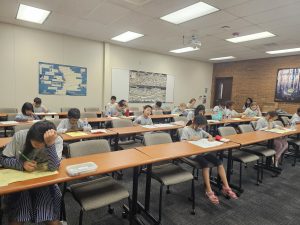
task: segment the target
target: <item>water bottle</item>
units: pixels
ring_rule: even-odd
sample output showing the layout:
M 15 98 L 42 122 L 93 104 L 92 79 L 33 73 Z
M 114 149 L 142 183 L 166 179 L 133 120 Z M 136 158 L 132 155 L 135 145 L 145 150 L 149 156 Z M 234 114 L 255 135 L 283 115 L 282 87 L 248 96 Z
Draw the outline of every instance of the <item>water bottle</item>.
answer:
M 84 131 L 88 131 L 89 130 L 88 125 L 88 121 L 86 117 L 83 121 L 83 129 Z
M 290 129 L 292 130 L 296 130 L 296 124 L 293 120 L 291 123 Z

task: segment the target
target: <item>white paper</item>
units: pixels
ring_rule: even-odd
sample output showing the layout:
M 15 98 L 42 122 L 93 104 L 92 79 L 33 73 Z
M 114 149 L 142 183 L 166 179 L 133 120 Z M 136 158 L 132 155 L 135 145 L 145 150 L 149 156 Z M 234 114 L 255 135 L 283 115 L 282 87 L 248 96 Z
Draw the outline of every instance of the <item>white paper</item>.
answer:
M 94 134 L 95 133 L 106 133 L 108 132 L 104 129 L 94 129 L 90 131 L 90 132 Z
M 200 147 L 205 148 L 215 147 L 223 144 L 223 142 L 213 141 L 208 141 L 208 139 L 201 139 L 197 141 L 189 141 L 189 143 L 193 144 Z
M 0 122 L 2 124 L 8 125 L 13 124 L 18 124 L 18 122 L 16 121 L 4 121 Z
M 156 126 L 152 125 L 142 125 L 143 128 L 151 129 L 154 128 L 158 128 Z
M 169 127 L 175 126 L 171 124 L 155 124 L 154 126 L 158 128 Z
M 208 123 L 216 123 L 220 121 L 217 120 L 207 120 Z

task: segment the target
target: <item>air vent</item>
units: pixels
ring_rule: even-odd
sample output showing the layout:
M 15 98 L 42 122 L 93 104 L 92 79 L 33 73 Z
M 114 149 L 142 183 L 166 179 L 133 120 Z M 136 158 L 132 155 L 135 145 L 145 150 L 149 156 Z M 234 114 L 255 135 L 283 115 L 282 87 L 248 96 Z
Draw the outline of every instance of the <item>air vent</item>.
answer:
M 146 4 L 150 2 L 151 1 L 153 0 L 123 0 L 129 3 L 134 5 L 141 6 Z

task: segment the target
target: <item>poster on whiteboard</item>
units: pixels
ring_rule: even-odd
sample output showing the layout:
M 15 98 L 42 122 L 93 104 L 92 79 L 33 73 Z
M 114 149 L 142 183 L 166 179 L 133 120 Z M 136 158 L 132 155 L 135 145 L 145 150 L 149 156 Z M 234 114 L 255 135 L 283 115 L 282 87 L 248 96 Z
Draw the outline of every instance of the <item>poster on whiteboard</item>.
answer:
M 150 103 L 156 101 L 160 101 L 165 102 L 166 98 L 167 75 L 165 74 L 148 72 L 131 70 L 129 72 L 129 102 L 136 103 Z

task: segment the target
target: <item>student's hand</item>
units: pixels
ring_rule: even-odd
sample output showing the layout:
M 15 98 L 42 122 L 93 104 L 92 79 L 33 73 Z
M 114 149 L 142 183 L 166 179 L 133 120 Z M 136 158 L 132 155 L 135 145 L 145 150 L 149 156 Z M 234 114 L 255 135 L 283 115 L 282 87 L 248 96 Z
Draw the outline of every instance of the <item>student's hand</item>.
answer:
M 44 135 L 44 139 L 46 146 L 52 146 L 54 144 L 57 137 L 57 132 L 53 129 L 46 131 Z
M 25 161 L 23 165 L 23 167 L 25 171 L 30 172 L 34 171 L 37 167 L 37 162 L 33 161 Z
M 213 140 L 214 142 L 214 139 L 210 134 L 208 137 L 208 141 L 212 142 Z
M 196 136 L 192 136 L 194 137 L 191 137 L 191 141 L 196 141 L 200 140 L 200 138 Z

